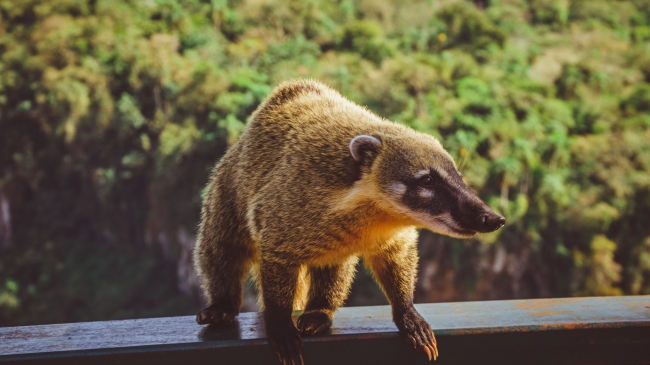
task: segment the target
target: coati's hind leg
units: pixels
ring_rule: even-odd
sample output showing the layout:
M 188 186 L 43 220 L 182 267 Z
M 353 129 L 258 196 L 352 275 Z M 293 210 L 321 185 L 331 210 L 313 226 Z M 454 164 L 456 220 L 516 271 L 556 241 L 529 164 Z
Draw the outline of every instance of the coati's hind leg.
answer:
M 307 304 L 304 313 L 298 318 L 297 325 L 301 333 L 305 335 L 314 335 L 325 332 L 331 326 L 334 313 L 338 308 L 342 306 L 348 295 L 351 283 L 354 276 L 356 265 L 358 261 L 358 257 L 350 257 L 346 262 L 339 265 L 318 267 L 313 267 L 309 269 L 311 280 L 311 285 L 309 291 Z
M 214 324 L 231 322 L 239 313 L 242 301 L 242 290 L 243 282 L 250 266 L 251 260 L 246 256 L 247 252 L 237 252 L 231 248 L 229 249 L 217 249 L 204 257 L 209 260 L 220 261 L 219 265 L 208 266 L 203 270 L 204 274 L 204 290 L 208 299 L 208 306 L 201 310 L 196 317 L 197 323 L 202 324 Z
M 231 322 L 238 315 L 242 301 L 242 291 L 243 281 L 248 273 L 254 259 L 256 251 L 254 244 L 249 236 L 245 226 L 236 220 L 231 210 L 222 208 L 224 201 L 211 198 L 219 192 L 211 190 L 204 204 L 201 224 L 194 254 L 195 266 L 202 280 L 202 286 L 208 300 L 208 306 L 199 312 L 196 319 L 199 324 L 214 324 Z M 221 212 L 231 212 L 231 215 L 222 214 Z

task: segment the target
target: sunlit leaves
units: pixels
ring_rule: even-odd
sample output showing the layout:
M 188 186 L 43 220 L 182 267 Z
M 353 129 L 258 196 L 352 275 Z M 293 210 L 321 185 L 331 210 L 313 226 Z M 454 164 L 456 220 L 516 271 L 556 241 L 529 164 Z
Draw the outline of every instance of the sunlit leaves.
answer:
M 0 287 L 0 308 L 6 311 L 10 311 L 18 308 L 20 304 L 20 300 L 17 296 L 18 288 L 18 283 L 10 279 L 5 280 L 4 287 Z
M 120 98 L 116 104 L 116 108 L 119 114 L 118 116 L 120 123 L 124 123 L 128 124 L 133 128 L 138 128 L 142 127 L 145 123 L 145 119 L 141 113 L 138 107 L 137 102 L 131 95 L 127 93 L 123 93 Z
M 392 55 L 395 51 L 382 39 L 380 27 L 375 23 L 368 21 L 356 21 L 349 24 L 342 29 L 339 43 L 340 49 L 353 51 L 360 54 L 365 58 L 379 65 L 383 59 Z
M 245 126 L 242 122 L 237 119 L 233 114 L 229 114 L 225 119 L 219 121 L 218 125 L 222 128 L 227 131 L 227 140 L 229 145 L 233 145 L 243 130 Z
M 174 157 L 178 158 L 192 150 L 196 143 L 201 138 L 201 133 L 197 128 L 195 122 L 191 119 L 187 119 L 183 124 L 169 123 L 165 125 L 160 135 L 160 140 L 159 151 L 164 156 Z
M 441 260 L 422 264 L 443 271 L 448 260 L 444 281 L 453 283 L 457 299 L 587 294 L 650 293 L 649 235 L 650 185 L 650 51 L 647 46 L 650 12 L 647 0 L 613 1 L 549 0 L 480 2 L 488 5 L 479 8 L 472 1 L 303 1 L 98 0 L 0 1 L 0 186 L 11 199 L 16 240 L 35 264 L 43 263 L 50 246 L 73 240 L 162 247 L 173 258 L 182 247 L 176 240 L 179 229 L 194 231 L 199 212 L 200 194 L 210 170 L 228 145 L 236 142 L 250 115 L 274 86 L 287 79 L 301 77 L 322 80 L 354 101 L 387 118 L 438 137 L 456 161 L 468 185 L 509 221 L 502 230 L 465 242 L 436 237 Z M 37 306 L 25 301 L 32 281 L 44 288 L 60 271 L 53 265 L 39 278 L 20 276 L 17 291 L 0 284 L 0 297 L 18 299 L 20 307 Z M 74 274 L 71 282 L 88 285 Z
M 579 269 L 585 268 L 585 283 L 584 288 L 577 293 L 583 295 L 595 295 L 599 296 L 606 295 L 622 295 L 622 290 L 616 285 L 621 281 L 622 266 L 614 261 L 614 253 L 617 247 L 616 243 L 610 240 L 605 235 L 597 235 L 592 240 L 590 244 L 590 251 L 589 255 L 585 255 L 576 253 L 574 258 L 576 265 Z

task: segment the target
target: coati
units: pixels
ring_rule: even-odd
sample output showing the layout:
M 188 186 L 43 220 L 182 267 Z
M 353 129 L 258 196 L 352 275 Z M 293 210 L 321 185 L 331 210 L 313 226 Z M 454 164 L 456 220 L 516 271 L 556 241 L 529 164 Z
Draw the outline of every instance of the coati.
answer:
M 359 256 L 363 257 L 390 302 L 394 321 L 402 336 L 431 359 L 438 356 L 435 337 L 429 325 L 413 307 L 413 295 L 417 261 L 417 226 L 454 237 L 471 237 L 480 232 L 492 232 L 505 224 L 505 218 L 495 213 L 465 185 L 451 157 L 435 138 L 381 118 L 348 100 L 332 89 L 317 81 L 299 80 L 284 83 L 277 87 L 257 109 L 237 142 L 232 145 L 213 171 L 206 191 L 194 259 L 209 304 L 196 315 L 198 324 L 214 324 L 232 321 L 238 314 L 242 299 L 242 282 L 252 267 L 260 287 L 268 340 L 281 363 L 301 359 L 301 335 L 316 335 L 331 327 L 334 312 L 345 302 Z M 304 309 L 295 327 L 291 317 L 292 309 Z

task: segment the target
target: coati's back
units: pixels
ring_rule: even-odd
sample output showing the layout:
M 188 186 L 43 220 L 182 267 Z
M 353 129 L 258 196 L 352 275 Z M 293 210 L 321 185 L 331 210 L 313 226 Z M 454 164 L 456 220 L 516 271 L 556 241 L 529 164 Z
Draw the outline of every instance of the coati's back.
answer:
M 381 119 L 367 110 L 351 102 L 332 89 L 319 82 L 308 80 L 289 81 L 279 86 L 257 109 L 239 140 L 229 151 L 224 161 L 236 169 L 235 177 L 240 195 L 251 196 L 274 178 L 289 179 L 299 174 L 301 181 L 313 184 L 323 182 L 319 187 L 333 191 L 352 186 L 360 177 L 360 172 L 349 152 L 348 144 L 355 136 L 380 132 L 393 135 L 412 134 L 411 130 L 395 123 Z

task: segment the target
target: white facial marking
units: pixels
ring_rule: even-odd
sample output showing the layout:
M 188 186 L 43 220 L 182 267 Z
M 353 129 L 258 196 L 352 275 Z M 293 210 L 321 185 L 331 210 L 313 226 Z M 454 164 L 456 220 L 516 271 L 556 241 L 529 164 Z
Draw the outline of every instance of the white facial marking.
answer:
M 389 191 L 396 195 L 397 196 L 403 196 L 407 189 L 406 185 L 405 185 L 401 183 L 395 183 L 389 187 Z
M 429 169 L 425 169 L 418 172 L 413 176 L 417 179 L 418 179 L 428 174 L 430 174 L 430 170 Z
M 437 216 L 432 216 L 422 212 L 412 212 L 411 210 L 410 215 L 414 218 L 424 227 L 436 233 L 443 234 L 451 237 L 460 238 L 469 238 L 474 236 L 476 234 L 463 234 L 456 231 L 461 230 L 457 222 L 453 219 L 449 213 L 442 214 Z
M 349 209 L 355 206 L 359 201 L 364 199 L 367 195 L 369 191 L 369 182 L 367 178 L 362 178 L 354 183 L 353 187 L 346 192 L 344 196 L 342 196 L 340 200 L 334 209 L 337 210 L 342 210 Z
M 434 192 L 428 189 L 420 189 L 418 193 L 419 196 L 424 199 L 429 199 L 433 197 L 434 196 Z
M 444 170 L 439 168 L 434 168 L 440 177 L 441 177 L 446 180 L 446 179 L 450 178 L 449 177 L 448 173 Z
M 435 217 L 434 219 L 441 222 L 447 226 L 451 228 L 456 228 L 459 226 L 458 224 L 452 217 L 449 213 L 445 213 Z

